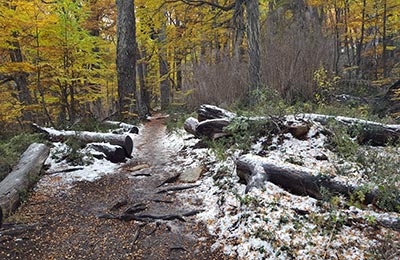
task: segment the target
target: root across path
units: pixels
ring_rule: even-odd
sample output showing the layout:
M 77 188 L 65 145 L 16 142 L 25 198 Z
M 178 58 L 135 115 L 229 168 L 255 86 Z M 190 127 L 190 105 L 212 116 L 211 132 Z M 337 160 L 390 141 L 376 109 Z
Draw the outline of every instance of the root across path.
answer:
M 212 251 L 211 246 L 216 240 L 208 233 L 206 224 L 196 221 L 194 215 L 204 210 L 199 204 L 193 205 L 178 199 L 176 194 L 184 192 L 191 188 L 195 189 L 196 185 L 184 185 L 176 183 L 162 183 L 175 175 L 170 170 L 177 152 L 166 143 L 166 130 L 164 124 L 164 119 L 160 117 L 151 119 L 145 126 L 135 146 L 133 158 L 121 166 L 115 173 L 107 175 L 93 182 L 85 181 L 76 182 L 72 187 L 58 187 L 56 191 L 51 190 L 52 182 L 56 187 L 59 176 L 46 175 L 46 185 L 39 184 L 15 214 L 7 220 L 0 232 L 0 259 L 155 259 L 222 259 L 226 257 L 218 250 Z

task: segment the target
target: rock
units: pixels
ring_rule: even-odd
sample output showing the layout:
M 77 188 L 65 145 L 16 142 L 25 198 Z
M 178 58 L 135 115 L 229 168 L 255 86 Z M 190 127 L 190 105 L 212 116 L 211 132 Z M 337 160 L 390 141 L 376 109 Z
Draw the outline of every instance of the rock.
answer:
M 179 180 L 179 181 L 189 183 L 197 181 L 200 177 L 203 172 L 203 168 L 200 166 L 199 166 L 187 170 L 180 175 Z

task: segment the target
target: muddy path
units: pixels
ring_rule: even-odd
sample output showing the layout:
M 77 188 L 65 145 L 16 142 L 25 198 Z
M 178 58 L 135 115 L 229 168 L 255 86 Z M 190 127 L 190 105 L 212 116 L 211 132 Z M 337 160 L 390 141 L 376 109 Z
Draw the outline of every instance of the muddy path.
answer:
M 137 141 L 133 158 L 124 164 L 114 173 L 103 177 L 93 182 L 78 182 L 71 188 L 53 190 L 47 186 L 38 186 L 16 213 L 4 225 L 9 232 L 3 232 L 0 238 L 0 259 L 156 259 L 225 259 L 221 252 L 217 250 L 212 252 L 210 248 L 215 241 L 207 231 L 206 224 L 197 222 L 195 216 L 181 217 L 192 210 L 202 210 L 202 198 L 196 198 L 189 201 L 180 201 L 176 195 L 185 191 L 178 191 L 157 193 L 161 188 L 179 185 L 175 182 L 167 183 L 157 188 L 161 183 L 175 174 L 174 169 L 180 169 L 174 160 L 177 152 L 173 145 L 166 143 L 166 131 L 163 117 L 157 117 L 147 123 Z M 111 219 L 116 216 L 122 216 L 129 208 L 139 211 L 143 219 L 139 221 L 135 220 Z M 146 218 L 150 216 L 172 216 L 167 220 L 161 220 Z M 47 176 L 46 182 L 57 184 L 57 177 Z

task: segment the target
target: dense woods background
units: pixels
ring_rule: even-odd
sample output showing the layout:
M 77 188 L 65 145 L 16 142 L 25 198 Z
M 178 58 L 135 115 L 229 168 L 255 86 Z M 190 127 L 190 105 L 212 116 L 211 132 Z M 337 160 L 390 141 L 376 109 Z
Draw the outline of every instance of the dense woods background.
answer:
M 375 104 L 374 111 L 384 115 L 396 115 L 399 102 L 391 100 L 400 94 L 395 83 L 400 77 L 400 3 L 396 0 L 329 0 L 262 1 L 246 0 L 128 0 L 107 1 L 103 0 L 57 0 L 53 1 L 35 0 L 3 0 L 0 7 L 0 129 L 4 133 L 23 128 L 25 124 L 32 121 L 44 125 L 69 125 L 88 116 L 102 119 L 115 115 L 132 118 L 144 116 L 150 108 L 178 106 L 194 107 L 206 102 L 225 106 L 235 103 L 251 105 L 277 98 L 290 105 L 301 103 L 323 106 L 336 100 L 339 94 L 348 99 Z M 390 85 L 395 92 L 385 95 Z

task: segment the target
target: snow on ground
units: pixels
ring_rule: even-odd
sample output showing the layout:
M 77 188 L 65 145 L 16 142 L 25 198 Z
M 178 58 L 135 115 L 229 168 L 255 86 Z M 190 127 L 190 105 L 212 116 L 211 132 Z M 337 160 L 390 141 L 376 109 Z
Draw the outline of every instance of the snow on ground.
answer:
M 64 191 L 72 187 L 76 181 L 94 181 L 106 175 L 116 173 L 121 164 L 113 163 L 105 159 L 97 159 L 94 155 L 99 155 L 101 158 L 101 153 L 86 147 L 77 151 L 82 157 L 83 165 L 73 165 L 65 159 L 66 155 L 70 152 L 70 147 L 64 143 L 59 142 L 55 142 L 50 150 L 50 154 L 45 163 L 49 167 L 46 172 L 46 175 L 41 178 L 35 188 L 47 191 L 46 192 L 54 195 Z M 135 153 L 135 145 L 138 141 L 140 137 L 139 135 L 126 133 L 126 129 L 130 129 L 131 125 L 122 125 L 121 131 L 130 136 L 133 140 L 134 146 L 132 154 Z M 141 124 L 138 131 L 142 131 L 143 127 Z M 52 131 L 52 128 L 48 128 L 47 131 Z M 107 145 L 107 143 L 102 143 L 103 145 Z
M 207 149 L 194 149 L 190 147 L 197 141 L 186 134 L 182 150 L 175 158 L 178 165 L 205 164 L 208 170 L 198 182 L 201 186 L 181 195 L 183 200 L 194 200 L 199 197 L 203 199 L 203 206 L 206 211 L 197 215 L 198 219 L 207 223 L 211 234 L 217 236 L 217 242 L 213 245 L 214 249 L 221 247 L 228 256 L 241 259 L 364 259 L 372 257 L 371 248 L 379 247 L 377 239 L 385 239 L 386 235 L 393 232 L 388 229 L 373 224 L 377 219 L 396 220 L 400 219 L 400 214 L 377 212 L 372 209 L 359 209 L 352 206 L 347 209 L 306 196 L 296 196 L 271 183 L 267 183 L 263 189 L 253 189 L 245 195 L 245 185 L 238 183 L 234 161 L 237 154 L 223 162 L 217 161 L 214 155 Z M 276 149 L 267 152 L 264 159 L 296 167 L 307 168 L 310 172 L 327 174 L 335 176 L 334 165 L 337 159 L 336 155 L 325 147 L 326 137 L 322 135 L 314 136 L 318 129 L 311 129 L 308 140 L 298 140 L 287 134 L 283 143 L 278 144 L 276 140 Z M 253 146 L 253 153 L 261 152 L 263 139 Z M 351 183 L 359 183 L 349 177 L 336 176 L 339 180 Z M 324 153 L 329 160 L 319 160 L 315 158 Z M 301 162 L 301 166 L 296 166 L 296 162 Z
M 69 163 L 63 158 L 68 152 L 70 148 L 65 143 L 54 143 L 52 148 L 50 150 L 50 154 L 44 165 L 50 166 L 47 170 L 47 174 L 41 178 L 36 187 L 36 189 L 44 190 L 47 192 L 55 195 L 70 188 L 78 181 L 94 181 L 105 175 L 115 173 L 120 165 L 106 160 L 107 159 L 96 159 L 96 158 L 87 156 L 87 147 L 79 151 L 83 157 L 84 165 L 80 165 L 74 166 Z

